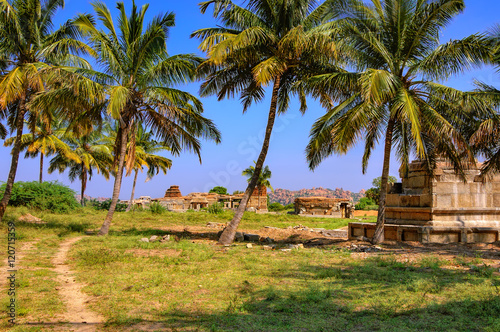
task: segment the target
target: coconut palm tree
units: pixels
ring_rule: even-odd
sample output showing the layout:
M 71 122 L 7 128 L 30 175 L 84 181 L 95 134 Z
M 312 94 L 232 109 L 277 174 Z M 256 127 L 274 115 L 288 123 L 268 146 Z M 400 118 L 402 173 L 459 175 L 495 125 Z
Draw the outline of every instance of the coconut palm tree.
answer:
M 75 39 L 78 34 L 71 21 L 67 21 L 59 29 L 52 31 L 54 13 L 64 5 L 64 0 L 50 0 L 46 1 L 36 0 L 2 0 L 0 4 L 0 65 L 2 74 L 0 78 L 0 109 L 8 115 L 10 125 L 16 132 L 16 138 L 12 150 L 12 159 L 4 194 L 0 204 L 0 219 L 2 218 L 11 195 L 12 186 L 15 180 L 22 141 L 23 130 L 25 117 L 29 110 L 28 104 L 35 93 L 44 89 L 44 80 L 41 75 L 49 73 L 53 64 L 71 63 L 85 66 L 86 62 L 73 54 L 88 50 L 87 46 Z
M 482 167 L 483 174 L 487 174 L 500 171 L 500 146 L 498 143 L 500 139 L 500 119 L 498 111 L 500 104 L 500 92 L 499 88 L 479 81 L 476 81 L 476 90 L 471 93 L 480 95 L 488 99 L 491 103 L 493 111 L 491 116 L 484 117 L 478 116 L 473 117 L 464 127 L 465 131 L 471 134 L 471 144 L 478 155 L 482 156 L 485 160 Z M 491 56 L 491 64 L 495 66 L 497 70 L 500 69 L 500 25 L 497 25 L 488 31 L 487 38 L 491 46 L 492 55 Z
M 270 179 L 272 175 L 270 170 L 268 166 L 266 165 L 262 170 L 258 178 L 258 180 L 256 186 L 258 188 L 264 186 L 274 192 L 274 190 L 270 183 L 269 179 Z M 249 166 L 248 168 L 242 171 L 242 175 L 247 176 L 248 180 L 249 184 L 251 180 L 255 171 L 255 167 L 253 166 Z
M 315 74 L 337 70 L 334 61 L 338 50 L 330 37 L 332 26 L 327 23 L 334 16 L 329 9 L 332 1 L 324 1 L 319 4 L 314 0 L 252 0 L 245 3 L 245 7 L 239 6 L 229 0 L 211 0 L 200 3 L 200 10 L 204 13 L 213 5 L 213 15 L 221 21 L 223 26 L 195 31 L 192 36 L 202 39 L 200 47 L 209 57 L 199 68 L 200 74 L 207 75 L 201 89 L 201 96 L 217 95 L 220 100 L 240 93 L 244 113 L 252 103 L 263 100 L 266 86 L 272 86 L 268 120 L 263 145 L 255 166 L 255 170 L 236 213 L 219 238 L 219 242 L 226 245 L 232 242 L 250 197 L 258 181 L 267 153 L 276 113 L 281 114 L 288 110 L 292 93 L 298 95 L 301 104 L 300 111 L 304 112 L 307 108 L 304 91 L 294 89 L 294 83 L 300 78 Z
M 412 152 L 421 159 L 434 160 L 430 152 L 443 153 L 459 168 L 467 143 L 449 119 L 450 110 L 460 111 L 457 106 L 474 104 L 477 100 L 458 91 L 435 82 L 472 67 L 488 57 L 488 48 L 482 35 L 476 35 L 439 45 L 439 33 L 453 18 L 464 10 L 464 2 L 460 0 L 425 1 L 421 0 L 373 0 L 369 3 L 358 0 L 348 0 L 338 24 L 339 32 L 343 37 L 341 47 L 348 53 L 356 71 L 347 73 L 335 73 L 314 77 L 304 83 L 310 91 L 320 97 L 325 95 L 339 103 L 330 107 L 327 113 L 316 121 L 311 131 L 311 138 L 306 150 L 311 169 L 315 167 L 325 158 L 333 153 L 344 154 L 362 138 L 365 142 L 365 151 L 362 163 L 365 172 L 369 158 L 379 139 L 383 138 L 384 155 L 379 206 L 376 230 L 372 242 L 377 243 L 383 241 L 385 206 L 391 152 L 394 145 L 404 171 Z M 472 155 L 468 153 L 466 161 L 473 161 Z M 457 145 L 462 149 L 455 149 Z
M 134 174 L 134 177 L 130 200 L 128 204 L 127 211 L 131 209 L 134 198 L 138 172 L 143 170 L 144 167 L 148 168 L 146 181 L 149 181 L 152 177 L 156 175 L 161 171 L 166 174 L 168 169 L 170 169 L 172 165 L 172 161 L 169 159 L 156 154 L 162 151 L 170 151 L 170 148 L 164 144 L 153 139 L 153 134 L 149 131 L 140 123 L 136 123 L 131 134 L 135 134 L 134 147 L 132 148 L 131 143 L 128 144 L 125 164 L 126 172 L 126 176 L 130 176 L 133 170 Z M 116 140 L 117 132 L 117 126 L 108 125 L 106 130 L 108 134 L 104 141 L 106 141 L 111 148 Z
M 144 21 L 148 5 L 143 5 L 139 10 L 133 1 L 130 15 L 128 17 L 123 2 L 116 3 L 119 14 L 118 24 L 115 26 L 111 13 L 104 3 L 95 0 L 92 5 L 98 19 L 106 30 L 102 30 L 98 27 L 93 17 L 80 16 L 74 21 L 95 52 L 99 66 L 104 71 L 80 70 L 76 72 L 83 77 L 91 78 L 105 89 L 108 98 L 106 106 L 107 113 L 120 124 L 115 145 L 115 162 L 117 167 L 111 206 L 99 232 L 100 236 L 107 234 L 119 196 L 127 151 L 127 146 L 135 147 L 135 135 L 129 135 L 135 123 L 141 121 L 153 132 L 156 138 L 171 149 L 172 154 L 177 155 L 183 150 L 193 151 L 200 156 L 200 137 L 219 142 L 220 134 L 212 122 L 202 116 L 203 108 L 201 102 L 191 94 L 175 88 L 176 85 L 192 81 L 195 77 L 195 70 L 200 61 L 199 57 L 184 54 L 169 56 L 166 50 L 166 44 L 169 28 L 174 26 L 174 13 L 168 13 L 154 17 L 145 28 Z M 93 95 L 91 90 L 88 95 Z
M 33 133 L 25 134 L 21 135 L 21 151 L 26 150 L 25 158 L 29 157 L 34 158 L 40 155 L 39 183 L 43 183 L 43 175 L 44 157 L 57 153 L 61 155 L 66 159 L 79 162 L 79 158 L 70 147 L 63 139 L 66 132 L 66 128 L 63 128 L 63 122 L 58 120 L 53 120 L 52 123 L 40 122 L 35 127 Z M 14 136 L 5 140 L 4 145 L 6 146 L 10 146 L 15 143 L 16 139 Z
M 90 181 L 95 171 L 102 174 L 108 181 L 113 162 L 112 149 L 102 139 L 102 134 L 98 129 L 86 135 L 78 136 L 71 134 L 67 134 L 64 139 L 78 159 L 68 158 L 67 155 L 58 151 L 56 155 L 50 162 L 48 172 L 51 173 L 57 170 L 61 173 L 69 169 L 69 179 L 72 182 L 78 178 L 81 182 L 81 205 L 84 206 L 84 196 L 88 181 Z

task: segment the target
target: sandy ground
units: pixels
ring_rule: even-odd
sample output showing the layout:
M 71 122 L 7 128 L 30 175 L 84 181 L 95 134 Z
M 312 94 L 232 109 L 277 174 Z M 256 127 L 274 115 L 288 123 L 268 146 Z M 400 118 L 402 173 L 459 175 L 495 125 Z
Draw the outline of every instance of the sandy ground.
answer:
M 102 317 L 88 309 L 87 304 L 92 299 L 81 291 L 84 285 L 76 282 L 73 273 L 67 263 L 67 255 L 71 246 L 83 237 L 77 237 L 66 240 L 62 242 L 58 251 L 52 261 L 55 267 L 54 270 L 57 274 L 57 278 L 60 284 L 59 291 L 60 297 L 66 305 L 66 312 L 62 315 L 56 317 L 59 322 L 67 322 L 64 327 L 61 326 L 62 330 L 67 331 L 92 332 L 97 330 L 98 325 L 105 321 Z

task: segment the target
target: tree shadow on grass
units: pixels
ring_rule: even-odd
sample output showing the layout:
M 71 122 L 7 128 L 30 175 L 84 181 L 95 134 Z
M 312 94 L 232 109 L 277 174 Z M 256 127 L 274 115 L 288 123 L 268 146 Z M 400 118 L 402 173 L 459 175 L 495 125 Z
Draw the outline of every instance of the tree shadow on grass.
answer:
M 230 300 L 226 312 L 208 313 L 204 310 L 196 311 L 184 311 L 180 309 L 170 312 L 161 313 L 159 320 L 125 319 L 121 321 L 109 321 L 104 325 L 111 331 L 278 331 L 383 331 L 500 331 L 500 301 L 499 297 L 483 300 L 450 301 L 444 304 L 432 304 L 418 308 L 408 309 L 385 304 L 375 305 L 369 308 L 355 308 L 337 301 L 335 293 L 321 294 L 310 292 L 273 292 L 244 301 Z

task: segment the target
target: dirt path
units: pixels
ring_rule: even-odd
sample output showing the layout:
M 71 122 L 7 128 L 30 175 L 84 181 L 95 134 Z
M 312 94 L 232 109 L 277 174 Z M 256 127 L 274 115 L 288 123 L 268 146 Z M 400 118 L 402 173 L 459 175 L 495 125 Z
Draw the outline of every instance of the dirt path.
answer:
M 83 237 L 77 237 L 63 241 L 60 246 L 59 250 L 52 261 L 55 266 L 54 270 L 57 274 L 57 278 L 60 284 L 59 290 L 60 296 L 66 306 L 66 312 L 57 318 L 62 322 L 68 322 L 69 331 L 75 331 L 86 332 L 97 331 L 97 327 L 104 322 L 104 318 L 88 309 L 86 303 L 90 302 L 90 297 L 80 291 L 84 285 L 76 282 L 74 275 L 66 261 L 68 252 L 73 244 Z

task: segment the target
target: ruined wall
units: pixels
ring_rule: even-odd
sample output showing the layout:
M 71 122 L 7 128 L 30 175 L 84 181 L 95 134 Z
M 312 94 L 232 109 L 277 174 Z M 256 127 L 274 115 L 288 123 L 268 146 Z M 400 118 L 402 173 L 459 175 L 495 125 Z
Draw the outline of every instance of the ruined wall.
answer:
M 295 214 L 312 215 L 325 215 L 332 216 L 340 218 L 352 218 L 352 211 L 353 207 L 351 202 L 347 199 L 343 199 L 320 197 L 302 197 L 300 198 L 296 198 L 294 202 L 295 210 Z
M 434 179 L 431 177 L 422 161 L 414 161 L 409 166 L 408 176 L 403 178 L 400 192 L 394 192 L 387 195 L 386 222 L 393 224 L 418 225 L 434 225 L 456 227 L 488 226 L 495 227 L 500 226 L 500 176 L 496 175 L 489 180 L 480 176 L 480 164 L 466 171 L 466 183 L 457 175 L 451 165 L 444 161 L 438 161 Z

